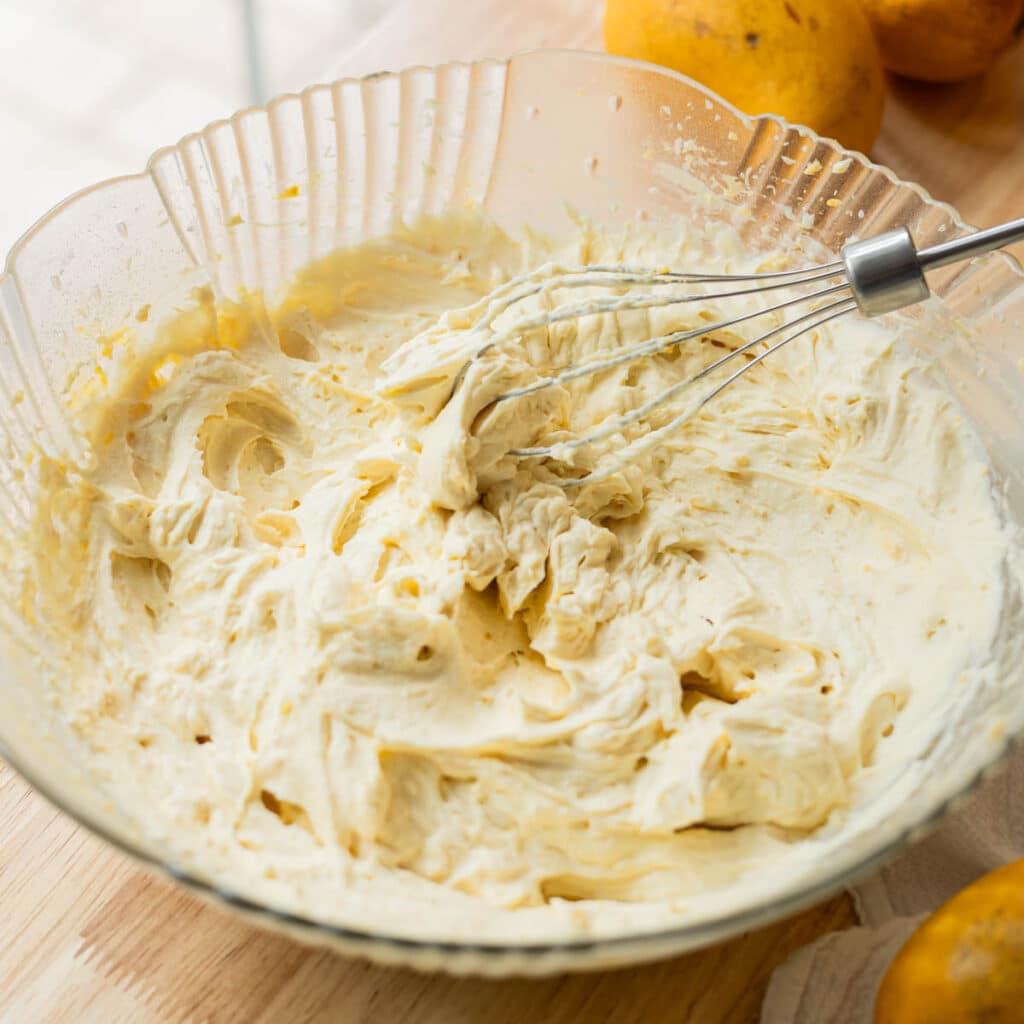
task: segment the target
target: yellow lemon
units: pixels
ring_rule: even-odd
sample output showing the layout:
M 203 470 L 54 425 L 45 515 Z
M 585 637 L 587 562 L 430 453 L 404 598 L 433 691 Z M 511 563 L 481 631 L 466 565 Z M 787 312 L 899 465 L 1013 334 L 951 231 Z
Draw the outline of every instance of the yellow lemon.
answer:
M 609 52 L 662 64 L 697 79 L 749 114 L 774 113 L 835 139 L 851 149 L 870 150 L 880 128 L 885 96 L 884 68 L 865 13 L 848 0 L 607 0 L 604 19 L 605 44 Z
M 955 81 L 983 73 L 1013 41 L 1015 28 L 1024 13 L 1024 0 L 861 0 L 876 36 L 885 66 L 898 74 L 921 80 L 942 82 Z
M 879 990 L 875 1010 L 876 1024 L 946 1024 L 953 1021 L 968 1024 L 1010 1024 L 1024 1020 L 1024 860 L 1018 860 L 984 876 L 944 904 L 917 929 L 892 962 Z

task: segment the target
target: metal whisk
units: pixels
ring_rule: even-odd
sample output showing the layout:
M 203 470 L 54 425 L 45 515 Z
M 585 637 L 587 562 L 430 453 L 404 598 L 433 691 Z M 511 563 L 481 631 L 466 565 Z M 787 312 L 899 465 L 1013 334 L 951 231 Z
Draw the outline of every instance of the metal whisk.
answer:
M 931 294 L 924 273 L 1024 240 L 1024 218 L 917 251 L 907 228 L 896 229 L 870 239 L 848 243 L 835 261 L 808 269 L 740 275 L 682 273 L 622 265 L 600 265 L 572 268 L 544 268 L 519 276 L 492 292 L 485 300 L 487 313 L 471 330 L 484 332 L 509 308 L 534 295 L 556 289 L 627 285 L 707 285 L 712 290 L 682 294 L 649 293 L 602 297 L 527 316 L 489 336 L 458 375 L 452 393 L 459 387 L 470 364 L 502 343 L 535 329 L 589 315 L 736 297 L 795 288 L 801 293 L 757 310 L 695 328 L 663 335 L 581 364 L 569 364 L 529 384 L 501 394 L 491 405 L 528 395 L 658 353 L 763 316 L 782 313 L 785 321 L 725 354 L 689 378 L 676 383 L 628 413 L 603 424 L 583 436 L 551 444 L 513 449 L 510 454 L 526 459 L 558 456 L 622 432 L 677 396 L 693 388 L 696 395 L 678 416 L 621 449 L 613 465 L 563 483 L 569 487 L 602 479 L 676 429 L 750 369 L 798 337 L 856 309 L 869 318 L 922 301 Z M 769 346 L 749 358 L 722 381 L 698 393 L 695 386 L 717 371 L 762 345 Z

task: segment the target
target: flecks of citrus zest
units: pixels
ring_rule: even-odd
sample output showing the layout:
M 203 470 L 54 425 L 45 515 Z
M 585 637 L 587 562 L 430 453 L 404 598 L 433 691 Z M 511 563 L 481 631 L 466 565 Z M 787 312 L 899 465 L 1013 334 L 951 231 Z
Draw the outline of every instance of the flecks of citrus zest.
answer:
M 276 198 L 281 199 L 294 198 L 300 196 L 300 189 L 298 185 L 293 184 L 279 193 Z
M 239 214 L 235 214 L 226 221 L 226 227 L 233 227 L 238 226 L 244 223 L 243 218 Z
M 101 335 L 97 338 L 101 357 L 107 359 L 112 358 L 114 350 L 123 345 L 131 344 L 135 339 L 134 333 L 130 327 L 124 326 L 110 333 Z
M 149 396 L 165 385 L 170 379 L 183 358 L 177 353 L 168 353 L 153 366 L 146 383 L 144 394 Z
M 181 358 L 218 349 L 238 350 L 250 337 L 258 333 L 258 327 L 266 322 L 267 316 L 262 296 L 259 292 L 242 292 L 238 300 L 223 300 L 217 304 L 211 288 L 205 287 L 193 290 L 195 306 L 179 314 L 161 326 L 157 333 L 153 346 L 148 351 L 147 367 L 152 368 L 155 363 L 172 353 Z
M 144 323 L 148 321 L 151 308 L 151 304 L 145 304 L 136 312 L 135 317 L 136 321 L 140 323 Z
M 88 378 L 76 381 L 70 381 L 65 388 L 66 400 L 69 409 L 73 414 L 89 407 L 101 393 L 104 389 L 95 374 L 91 374 Z
M 193 291 L 196 306 L 179 314 L 160 328 L 154 341 L 127 387 L 122 388 L 122 393 L 147 398 L 169 381 L 176 367 L 185 359 L 203 352 L 221 349 L 237 350 L 250 338 L 258 335 L 260 326 L 266 324 L 267 316 L 262 296 L 254 292 L 243 292 L 238 301 L 224 300 L 217 305 L 211 288 L 205 287 Z
M 109 360 L 117 353 L 118 358 L 108 366 L 82 367 L 64 391 L 70 412 L 80 415 L 85 433 L 97 444 L 106 444 L 110 428 L 105 413 L 94 414 L 93 410 L 108 404 L 95 401 L 102 393 L 116 393 L 129 400 L 134 399 L 139 403 L 132 416 L 146 414 L 148 399 L 172 378 L 175 367 L 190 356 L 218 349 L 239 349 L 248 338 L 260 336 L 259 326 L 267 326 L 268 318 L 260 293 L 243 293 L 238 300 L 216 303 L 212 289 L 205 287 L 193 290 L 194 305 L 176 315 L 158 328 L 152 341 L 144 345 L 129 326 L 104 336 L 100 341 L 101 355 Z
M 211 344 L 206 347 L 236 350 L 240 349 L 248 339 L 257 334 L 260 325 L 265 325 L 268 319 L 265 304 L 261 293 L 244 291 L 237 302 L 224 300 L 216 309 L 214 315 L 214 336 Z
M 125 326 L 115 331 L 97 336 L 97 344 L 100 360 L 104 360 L 107 364 L 87 362 L 68 373 L 64 388 L 65 400 L 70 412 L 76 413 L 89 408 L 100 394 L 108 388 L 112 362 L 116 352 L 130 351 L 137 341 L 131 327 Z M 75 331 L 80 334 L 87 334 L 89 329 L 83 326 L 77 326 Z

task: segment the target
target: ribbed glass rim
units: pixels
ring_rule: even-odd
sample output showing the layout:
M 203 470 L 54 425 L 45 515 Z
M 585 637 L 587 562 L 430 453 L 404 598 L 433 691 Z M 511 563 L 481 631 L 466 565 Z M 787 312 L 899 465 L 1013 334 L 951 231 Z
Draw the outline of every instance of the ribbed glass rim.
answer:
M 398 953 L 432 953 L 478 957 L 495 962 L 514 957 L 538 958 L 637 949 L 636 955 L 626 953 L 624 960 L 643 960 L 646 953 L 666 955 L 710 945 L 753 927 L 764 925 L 814 905 L 896 856 L 907 844 L 929 831 L 953 806 L 968 796 L 1010 756 L 1024 738 L 1024 731 L 1004 735 L 1000 744 L 960 791 L 915 814 L 887 845 L 805 888 L 773 898 L 760 905 L 665 928 L 642 929 L 601 937 L 548 942 L 470 942 L 406 937 L 328 922 L 260 902 L 182 869 L 113 832 L 94 815 L 70 806 L 0 741 L 0 756 L 36 791 L 61 812 L 143 866 L 176 881 L 196 893 L 263 922 L 357 947 L 372 957 L 373 947 L 387 947 Z M 886 178 L 892 185 L 915 193 L 927 206 L 944 212 L 959 234 L 971 230 L 953 206 L 933 198 L 926 189 L 856 151 L 847 150 L 836 141 L 775 115 L 749 116 L 694 79 L 658 65 L 597 52 L 557 48 L 521 51 L 508 58 L 443 62 L 313 84 L 298 92 L 279 94 L 265 104 L 243 107 L 230 117 L 218 119 L 153 153 L 142 171 L 105 179 L 69 195 L 34 222 L 11 247 L 0 275 L 0 286 L 16 274 L 18 258 L 41 230 L 82 198 L 119 182 L 141 181 L 153 176 L 156 164 L 181 146 L 223 126 L 234 126 L 249 114 L 270 113 L 280 105 L 339 85 L 381 79 L 397 79 L 410 72 L 436 72 L 449 67 L 509 66 L 542 53 L 571 61 L 594 61 L 640 69 L 680 82 L 753 131 L 759 124 L 771 123 L 835 150 L 836 154 Z M 1024 287 L 1024 266 L 1008 252 L 988 256 L 1007 260 Z M 473 973 L 474 966 L 452 963 L 450 969 Z

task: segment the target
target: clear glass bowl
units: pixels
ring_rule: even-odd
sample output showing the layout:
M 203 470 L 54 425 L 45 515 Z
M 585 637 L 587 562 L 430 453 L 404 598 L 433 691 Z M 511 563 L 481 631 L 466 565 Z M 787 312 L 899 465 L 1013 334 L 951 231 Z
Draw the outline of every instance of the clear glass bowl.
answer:
M 966 230 L 954 211 L 858 155 L 773 117 L 748 118 L 691 80 L 652 66 L 596 54 L 540 51 L 499 62 L 452 64 L 321 85 L 235 115 L 156 153 L 144 173 L 99 184 L 72 197 L 46 215 L 12 250 L 0 286 L 0 538 L 15 542 L 32 504 L 34 451 L 79 455 L 75 426 L 59 397 L 72 374 L 105 362 L 96 339 L 129 323 L 143 336 L 192 300 L 197 285 L 210 286 L 219 298 L 247 288 L 279 289 L 299 267 L 334 248 L 383 232 L 402 217 L 479 205 L 510 230 L 529 225 L 558 233 L 568 206 L 600 224 L 613 225 L 638 216 L 666 221 L 681 214 L 732 219 L 750 245 L 776 248 L 808 260 L 837 249 L 852 234 L 864 237 L 905 223 L 921 246 Z M 912 840 L 999 761 L 1024 723 L 1019 680 L 961 709 L 925 768 L 898 779 L 903 801 L 866 838 L 762 899 L 719 916 L 652 934 L 630 934 L 586 942 L 491 945 L 370 934 L 297 917 L 181 872 L 149 846 L 131 821 L 93 789 L 65 743 L 45 726 L 46 689 L 33 683 L 48 652 L 17 613 L 7 584 L 0 608 L 0 746 L 3 754 L 42 794 L 108 841 L 206 897 L 300 938 L 383 961 L 458 972 L 540 973 L 650 959 L 719 941 L 822 899 Z M 1015 521 L 1024 520 L 1024 378 L 1024 274 L 1014 259 L 996 255 L 934 275 L 939 301 L 901 315 L 913 341 L 936 359 L 983 438 Z

